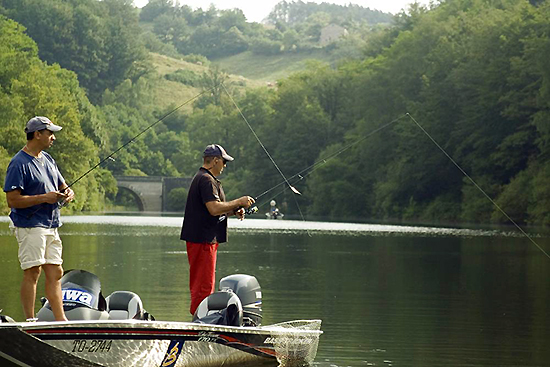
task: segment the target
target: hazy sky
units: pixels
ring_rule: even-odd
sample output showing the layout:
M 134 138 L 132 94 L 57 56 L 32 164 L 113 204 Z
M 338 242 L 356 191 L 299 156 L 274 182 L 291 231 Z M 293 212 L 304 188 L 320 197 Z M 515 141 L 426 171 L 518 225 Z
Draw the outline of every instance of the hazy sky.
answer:
M 254 21 L 259 22 L 267 16 L 273 8 L 281 0 L 179 0 L 180 5 L 190 5 L 193 9 L 201 7 L 206 10 L 212 3 L 219 9 L 227 9 L 238 8 L 242 10 L 249 21 Z M 314 2 L 319 3 L 324 2 L 342 5 L 355 4 L 373 9 L 395 14 L 404 8 L 407 8 L 409 3 L 415 2 L 414 0 L 357 0 L 353 1 L 347 0 L 302 0 L 305 2 Z M 139 7 L 142 7 L 148 3 L 148 0 L 134 0 L 134 4 Z M 418 2 L 422 4 L 428 4 L 428 0 L 419 0 Z

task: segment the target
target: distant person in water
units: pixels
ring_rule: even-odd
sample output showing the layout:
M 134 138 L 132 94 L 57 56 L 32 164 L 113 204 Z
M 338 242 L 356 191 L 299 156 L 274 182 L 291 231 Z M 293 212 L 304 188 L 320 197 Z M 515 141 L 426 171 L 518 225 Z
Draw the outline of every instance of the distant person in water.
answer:
M 21 300 L 26 320 L 34 320 L 34 311 L 37 282 L 43 269 L 46 277 L 45 293 L 57 321 L 66 321 L 63 306 L 60 280 L 63 274 L 62 263 L 62 243 L 58 233 L 58 228 L 61 224 L 60 219 L 60 202 L 73 200 L 75 194 L 66 184 L 53 158 L 43 150 L 50 148 L 56 139 L 54 133 L 60 131 L 62 127 L 55 125 L 46 117 L 37 116 L 29 120 L 26 125 L 27 143 L 12 159 L 8 165 L 4 187 L 8 205 L 11 209 L 10 217 L 13 224 L 12 228 L 19 246 L 18 256 L 23 273 L 21 288 Z
M 206 147 L 203 154 L 203 164 L 193 179 L 189 189 L 180 239 L 186 241 L 187 252 L 190 270 L 190 277 L 189 282 L 191 297 L 190 313 L 194 314 L 201 301 L 207 297 L 215 291 L 215 272 L 218 244 L 227 241 L 227 217 L 235 215 L 242 220 L 245 215 L 245 208 L 251 207 L 255 200 L 249 196 L 244 196 L 226 203 L 225 195 L 221 183 L 217 178 L 223 171 L 227 163 L 234 160 L 219 144 L 211 144 Z

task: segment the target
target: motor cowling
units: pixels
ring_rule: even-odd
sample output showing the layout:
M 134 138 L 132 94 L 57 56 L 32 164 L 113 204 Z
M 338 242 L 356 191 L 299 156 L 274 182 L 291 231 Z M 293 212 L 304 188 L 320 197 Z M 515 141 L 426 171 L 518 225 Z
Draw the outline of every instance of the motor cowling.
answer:
M 260 326 L 262 318 L 262 311 L 261 307 L 262 301 L 261 289 L 256 278 L 250 275 L 238 274 L 223 277 L 220 282 L 219 287 L 219 291 L 212 294 L 203 300 L 199 305 L 193 317 L 193 322 L 232 326 Z
M 95 274 L 82 270 L 76 269 L 67 271 L 61 279 L 61 286 L 64 312 L 68 320 L 122 320 L 127 319 L 154 320 L 154 317 L 147 312 L 143 307 L 142 301 L 138 295 L 129 291 L 115 291 L 105 299 L 101 292 L 101 284 L 99 279 Z M 37 314 L 38 321 L 56 321 L 47 298 L 43 298 L 43 306 Z
M 243 319 L 242 326 L 260 326 L 262 319 L 262 295 L 261 288 L 258 281 L 254 276 L 242 274 L 235 274 L 224 277 L 220 280 L 219 289 L 222 291 L 229 289 L 238 296 L 242 304 L 243 312 Z
M 101 285 L 99 279 L 95 274 L 82 270 L 74 270 L 66 271 L 60 281 L 61 283 L 63 306 L 66 317 L 70 320 L 97 320 L 108 319 L 109 315 L 106 311 L 106 303 L 101 291 Z M 48 301 L 44 299 L 43 306 L 37 314 L 38 321 L 56 321 Z

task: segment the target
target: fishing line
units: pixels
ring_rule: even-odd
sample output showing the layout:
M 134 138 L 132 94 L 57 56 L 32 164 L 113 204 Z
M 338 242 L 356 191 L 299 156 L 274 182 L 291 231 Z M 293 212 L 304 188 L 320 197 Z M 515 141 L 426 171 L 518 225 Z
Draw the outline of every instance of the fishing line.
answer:
M 224 84 L 222 82 L 221 85 L 231 101 L 249 128 L 260 145 L 275 167 L 282 177 L 283 177 L 284 181 L 295 194 L 301 195 L 301 193 L 289 183 L 287 179 L 266 148 L 259 138 L 255 131 L 251 126 L 239 107 L 227 90 Z
M 143 134 L 172 114 L 192 101 L 199 97 L 205 93 L 210 91 L 214 89 L 215 87 L 211 89 L 205 90 L 186 101 L 166 114 L 144 129 L 124 144 L 114 151 L 75 180 L 71 184 L 67 186 L 67 188 L 71 187 L 103 163 L 108 160 L 114 160 L 113 155 L 114 155 L 121 150 L 134 141 Z
M 301 195 L 301 193 L 294 187 L 290 183 L 279 167 L 274 160 L 248 121 L 237 104 L 228 91 L 223 83 L 220 83 L 225 92 L 228 96 L 231 101 L 236 108 L 240 115 L 247 125 L 262 148 L 273 164 L 284 180 L 284 181 L 294 194 Z M 295 196 L 293 194 L 293 198 L 303 221 L 305 221 L 305 218 L 299 204 Z M 307 233 L 311 237 L 308 229 Z
M 401 119 L 408 116 L 405 114 L 383 125 L 372 131 L 363 137 L 349 144 L 335 153 L 331 154 L 326 157 L 320 159 L 304 169 L 289 178 L 291 180 L 297 177 L 302 180 L 317 169 L 320 168 L 319 166 L 326 163 L 331 159 L 341 154 L 347 150 L 358 144 L 362 142 L 371 136 L 383 130 L 392 125 Z M 259 198 L 265 195 L 280 186 L 284 184 L 284 181 L 265 191 L 255 198 Z M 303 173 L 311 169 L 312 170 L 305 174 Z M 285 191 L 283 191 L 275 196 L 275 197 L 279 195 Z
M 533 238 L 526 233 L 521 226 L 514 221 L 491 197 L 476 183 L 473 179 L 437 142 L 416 120 L 413 116 L 408 113 L 406 114 L 421 130 L 436 146 L 460 171 L 491 203 L 513 224 L 516 228 L 538 248 L 543 254 L 550 258 L 550 256 L 540 245 L 536 243 Z
M 141 131 L 136 135 L 99 162 L 75 180 L 60 192 L 63 192 L 78 182 L 98 167 L 103 163 L 108 160 L 114 161 L 113 155 L 114 155 L 121 150 L 134 141 L 143 134 L 172 114 L 189 103 L 207 92 L 209 92 L 218 86 L 212 88 L 201 92 L 186 101 L 170 111 Z M 40 208 L 37 208 L 36 210 L 27 216 L 27 219 L 31 218 Z M 67 203 L 64 201 L 58 204 L 60 208 L 64 206 Z

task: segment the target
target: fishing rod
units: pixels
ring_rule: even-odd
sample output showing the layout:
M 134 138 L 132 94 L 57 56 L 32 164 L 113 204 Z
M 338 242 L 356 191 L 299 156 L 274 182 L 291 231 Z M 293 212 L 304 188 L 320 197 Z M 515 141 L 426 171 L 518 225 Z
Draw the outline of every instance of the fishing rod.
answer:
M 292 180 L 297 177 L 302 180 L 314 171 L 319 168 L 320 165 L 325 164 L 331 159 L 341 154 L 356 145 L 362 142 L 371 136 L 387 128 L 395 123 L 401 119 L 408 116 L 405 114 L 381 126 L 359 139 L 349 144 L 343 148 L 336 152 L 318 160 L 309 166 L 305 168 L 301 171 L 290 177 L 289 180 Z M 269 189 L 258 195 L 256 198 L 259 198 L 267 194 L 278 187 L 286 183 L 283 181 Z M 303 173 L 311 169 L 312 170 L 305 174 Z M 282 192 L 276 195 L 277 196 L 281 194 L 284 190 Z
M 384 129 L 405 117 L 409 117 L 410 119 L 431 141 L 460 171 L 497 209 L 500 212 L 534 245 L 546 256 L 550 259 L 550 255 L 515 221 L 507 214 L 505 210 L 500 207 L 476 182 L 445 150 L 418 122 L 409 112 L 374 130 L 367 135 L 325 158 L 319 160 L 310 166 L 290 177 L 289 180 L 292 180 L 297 177 L 301 180 L 314 171 L 322 164 L 325 164 L 329 160 L 339 155 L 345 151 L 367 139 L 367 138 Z M 286 182 L 282 182 L 265 191 L 256 197 L 258 198 L 270 192 Z M 283 193 L 286 189 L 273 196 L 274 198 Z M 308 170 L 310 170 L 307 174 L 301 175 Z
M 118 152 L 133 142 L 139 137 L 169 116 L 192 101 L 199 97 L 205 93 L 210 91 L 214 89 L 215 87 L 211 89 L 205 90 L 189 99 L 160 118 L 141 131 L 136 135 L 118 148 L 87 171 L 75 180 L 69 185 L 64 189 L 71 187 L 82 179 L 98 167 L 103 163 L 108 160 L 114 160 L 112 157 Z
M 267 149 L 250 124 L 240 108 L 236 102 L 228 91 L 223 83 L 220 84 L 231 101 L 248 127 L 251 131 L 258 142 L 274 166 L 282 177 L 284 181 L 294 194 L 301 195 L 301 193 L 293 186 L 292 186 Z M 258 210 L 257 206 L 252 206 L 244 210 L 248 214 L 252 214 L 257 212 Z M 298 209 L 303 220 L 305 221 L 303 214 L 299 205 L 294 195 L 293 197 L 296 203 Z M 257 197 L 253 199 L 257 200 Z
M 258 142 L 281 176 L 283 177 L 284 181 L 292 191 L 296 194 L 301 195 L 301 194 L 296 188 L 291 185 L 287 179 L 266 148 L 246 118 L 237 104 L 227 90 L 224 84 L 222 82 L 221 85 L 226 93 L 249 128 Z
M 183 107 L 207 92 L 209 92 L 218 86 L 203 91 L 192 97 L 181 104 L 164 115 L 148 126 L 111 153 L 88 170 L 59 192 L 63 192 L 81 180 L 89 174 L 106 161 L 110 160 L 114 161 L 114 155 L 134 141 L 143 134 L 172 114 Z M 31 218 L 40 208 L 38 208 L 28 215 L 27 219 Z M 62 201 L 58 203 L 60 208 L 64 206 L 68 202 Z
M 288 178 L 288 181 L 292 181 L 294 178 L 298 178 L 297 182 L 302 180 L 333 158 L 338 156 L 358 144 L 361 143 L 373 135 L 389 127 L 408 115 L 404 114 L 370 132 L 366 135 L 359 139 L 358 139 L 339 150 L 329 155 L 314 162 L 314 163 Z M 283 181 L 276 185 L 256 196 L 255 199 L 258 199 L 274 190 L 280 186 L 285 184 L 287 182 Z M 283 190 L 270 197 L 275 198 L 287 191 L 285 187 Z M 257 208 L 265 205 L 269 202 L 267 200 L 266 202 L 257 206 L 254 213 L 258 211 Z M 252 214 L 251 212 L 246 214 Z M 310 172 L 305 173 L 306 171 Z

